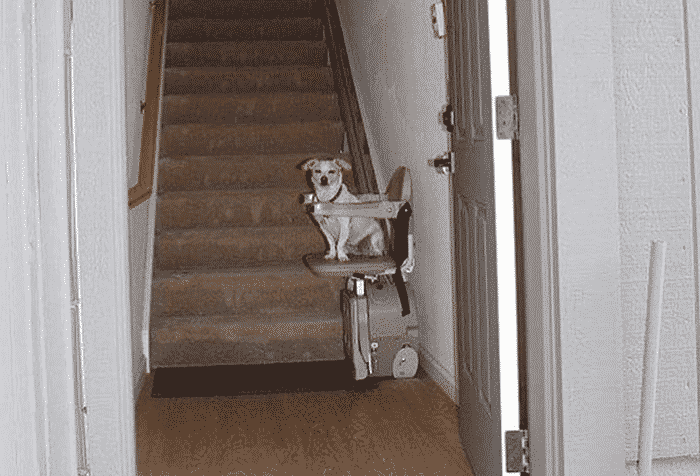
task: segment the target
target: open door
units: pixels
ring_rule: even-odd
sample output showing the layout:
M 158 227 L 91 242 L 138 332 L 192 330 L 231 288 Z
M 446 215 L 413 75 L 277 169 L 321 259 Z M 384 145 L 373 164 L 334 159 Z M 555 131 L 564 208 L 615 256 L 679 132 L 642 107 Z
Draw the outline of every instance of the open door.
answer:
M 497 258 L 495 218 L 495 193 L 492 132 L 488 17 L 487 0 L 446 0 L 446 14 L 448 61 L 448 94 L 453 113 L 451 141 L 453 177 L 455 264 L 457 331 L 457 371 L 460 439 L 475 476 L 501 476 L 502 472 L 498 317 Z

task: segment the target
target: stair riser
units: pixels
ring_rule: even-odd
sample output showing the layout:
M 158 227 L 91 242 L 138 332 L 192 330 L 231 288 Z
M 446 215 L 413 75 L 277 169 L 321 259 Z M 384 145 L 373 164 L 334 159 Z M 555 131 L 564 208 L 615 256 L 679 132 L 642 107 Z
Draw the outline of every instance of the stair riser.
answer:
M 245 41 L 241 42 L 173 43 L 169 43 L 166 48 L 166 68 L 175 67 L 240 67 L 251 66 L 255 67 L 270 66 L 291 66 L 295 65 L 318 66 L 326 66 L 327 58 L 325 43 L 318 41 Z
M 189 68 L 169 68 L 165 70 L 165 95 L 182 94 L 229 94 L 289 92 L 319 92 L 328 93 L 333 91 L 333 82 L 330 67 L 317 67 L 297 66 L 295 67 L 282 67 L 248 68 L 221 70 L 216 70 Z
M 165 126 L 162 131 L 161 156 L 195 155 L 197 156 L 212 155 L 261 154 L 285 154 L 315 152 L 336 153 L 342 148 L 344 131 L 342 122 L 317 122 L 315 123 L 295 123 L 280 125 L 177 125 Z
M 240 189 L 265 188 L 270 187 L 309 189 L 313 187 L 306 178 L 304 172 L 297 167 L 308 158 L 309 154 L 280 155 L 269 155 L 197 157 L 189 157 L 173 159 L 166 158 L 159 160 L 158 179 L 158 193 L 170 191 Z M 352 190 L 354 186 L 354 177 L 351 171 L 344 172 L 344 181 Z M 348 162 L 353 163 L 348 154 L 336 154 L 336 156 Z
M 243 20 L 219 20 L 195 18 L 173 21 L 169 22 L 167 39 L 168 43 L 235 41 L 245 40 L 250 41 L 272 40 L 281 41 L 298 40 L 319 41 L 323 39 L 323 32 L 320 19 L 312 18 L 292 18 L 268 20 L 253 19 Z
M 164 101 L 163 125 L 184 124 L 281 124 L 298 122 L 333 121 L 341 120 L 336 96 L 332 94 L 312 93 L 287 93 L 285 94 L 267 94 L 219 96 L 165 96 Z
M 156 227 L 157 231 L 178 228 L 188 229 L 193 228 L 240 227 L 305 226 L 313 223 L 299 202 L 300 191 L 271 189 L 238 192 L 222 191 L 168 193 L 158 198 Z
M 154 265 L 159 270 L 168 270 L 202 268 L 215 269 L 234 268 L 241 265 L 278 261 L 293 261 L 306 254 L 325 251 L 325 243 L 321 233 L 318 229 L 310 226 L 301 228 L 291 227 L 276 229 L 255 228 L 214 230 L 194 230 L 183 232 L 165 232 L 159 235 L 156 242 Z
M 203 2 L 199 0 L 171 0 L 169 16 L 170 21 L 185 18 L 207 18 L 214 19 L 228 18 L 232 19 L 251 18 L 279 18 L 320 16 L 320 12 L 316 0 L 245 0 L 208 2 Z
M 335 325 L 335 329 L 324 329 L 324 334 L 332 334 L 332 337 L 309 339 L 301 339 L 291 338 L 266 342 L 251 342 L 239 341 L 234 337 L 229 340 L 184 341 L 176 343 L 162 344 L 153 343 L 151 349 L 151 368 L 166 367 L 258 364 L 304 362 L 332 360 L 341 360 L 345 357 L 342 340 L 342 329 L 338 329 L 339 325 Z M 289 336 L 296 335 L 297 329 L 289 328 Z
M 260 312 L 264 313 L 266 309 L 284 308 L 294 312 L 303 310 L 325 312 L 337 310 L 340 302 L 340 290 L 343 286 L 341 280 L 326 280 L 314 277 L 309 273 L 307 275 L 276 276 L 272 275 L 248 276 L 228 276 L 194 275 L 190 277 L 162 279 L 154 280 L 152 299 L 151 315 L 155 317 L 199 315 L 229 315 Z

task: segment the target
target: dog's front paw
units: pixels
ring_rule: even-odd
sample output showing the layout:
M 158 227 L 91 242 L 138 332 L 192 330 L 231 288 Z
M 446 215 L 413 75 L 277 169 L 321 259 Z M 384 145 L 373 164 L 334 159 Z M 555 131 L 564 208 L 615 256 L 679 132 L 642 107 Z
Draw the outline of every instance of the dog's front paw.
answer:
M 344 253 L 338 253 L 338 260 L 344 262 L 349 261 L 349 260 L 348 256 Z
M 330 251 L 323 257 L 327 260 L 331 260 L 336 258 L 336 252 L 334 251 Z

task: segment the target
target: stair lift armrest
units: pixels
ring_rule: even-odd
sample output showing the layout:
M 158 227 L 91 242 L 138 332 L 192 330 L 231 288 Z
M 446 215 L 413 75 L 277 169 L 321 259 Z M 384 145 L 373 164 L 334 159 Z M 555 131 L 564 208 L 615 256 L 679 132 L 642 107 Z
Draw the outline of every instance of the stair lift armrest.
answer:
M 364 217 L 382 219 L 395 219 L 398 215 L 400 209 L 407 202 L 403 201 L 378 201 L 376 202 L 352 203 L 313 203 L 307 205 L 309 212 L 319 215 L 326 216 L 355 217 Z

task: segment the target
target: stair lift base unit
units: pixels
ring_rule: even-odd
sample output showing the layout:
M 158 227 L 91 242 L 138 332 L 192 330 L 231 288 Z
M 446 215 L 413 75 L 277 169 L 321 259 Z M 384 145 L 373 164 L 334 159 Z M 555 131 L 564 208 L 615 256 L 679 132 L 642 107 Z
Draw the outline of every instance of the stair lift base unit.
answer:
M 360 380 L 369 377 L 413 378 L 417 372 L 418 358 L 416 350 L 418 343 L 418 322 L 413 312 L 402 317 L 402 308 L 396 287 L 375 283 L 367 285 L 364 295 L 358 296 L 355 291 L 346 289 L 342 291 L 342 308 L 345 352 L 348 358 L 352 359 L 355 370 L 355 379 Z M 409 299 L 413 309 L 413 290 L 407 288 Z

